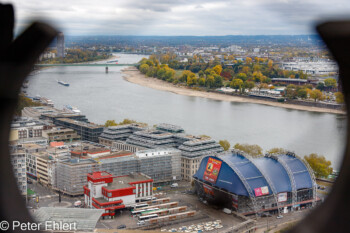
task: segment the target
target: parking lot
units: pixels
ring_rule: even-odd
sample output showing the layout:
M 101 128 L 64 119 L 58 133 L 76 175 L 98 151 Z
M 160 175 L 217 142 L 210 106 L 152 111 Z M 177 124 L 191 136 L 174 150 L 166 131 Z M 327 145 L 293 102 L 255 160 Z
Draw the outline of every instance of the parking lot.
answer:
M 189 191 L 191 187 L 187 182 L 180 182 L 179 187 L 173 188 L 167 187 L 163 187 L 161 192 L 165 194 L 163 197 L 170 198 L 170 202 L 177 202 L 179 207 L 182 206 L 186 206 L 188 210 L 196 211 L 196 214 L 192 217 L 185 218 L 171 221 L 166 221 L 148 228 L 151 230 L 160 231 L 172 231 L 181 232 L 191 231 L 195 229 L 199 230 L 207 226 L 206 231 L 223 232 L 244 222 L 245 220 L 232 214 L 226 214 L 220 208 L 206 204 L 200 201 L 196 195 Z M 28 208 L 33 211 L 35 209 L 39 207 L 49 206 L 74 208 L 74 202 L 83 200 L 83 196 L 77 197 L 71 197 L 62 195 L 62 200 L 60 205 L 58 205 L 58 194 L 50 189 L 39 184 L 34 183 L 32 184 L 28 184 L 28 188 L 34 191 L 39 197 L 39 202 L 37 203 L 35 198 L 31 198 L 27 203 Z M 132 216 L 130 210 L 123 209 L 125 210 L 118 211 L 114 219 L 100 219 L 96 227 L 96 228 L 105 229 L 116 229 L 122 225 L 125 225 L 126 229 L 135 230 L 145 229 L 145 226 L 141 226 L 137 225 L 138 217 Z M 261 229 L 274 228 L 281 224 L 300 220 L 310 210 L 301 210 L 283 214 L 283 218 L 277 220 L 277 215 L 273 215 L 268 217 L 261 217 L 251 216 L 248 218 L 256 221 L 256 227 Z M 328 192 L 331 188 L 326 186 L 325 190 L 318 189 L 318 193 L 320 196 L 320 192 Z

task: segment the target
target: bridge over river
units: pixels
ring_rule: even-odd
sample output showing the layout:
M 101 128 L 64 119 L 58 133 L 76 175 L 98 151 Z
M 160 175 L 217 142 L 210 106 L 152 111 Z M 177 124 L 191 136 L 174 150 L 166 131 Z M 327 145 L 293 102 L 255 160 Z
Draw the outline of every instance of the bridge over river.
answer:
M 106 67 L 113 66 L 134 66 L 138 65 L 136 63 L 132 64 L 124 64 L 106 63 L 65 63 L 61 64 L 36 64 L 36 66 L 41 67 L 61 66 L 102 66 Z

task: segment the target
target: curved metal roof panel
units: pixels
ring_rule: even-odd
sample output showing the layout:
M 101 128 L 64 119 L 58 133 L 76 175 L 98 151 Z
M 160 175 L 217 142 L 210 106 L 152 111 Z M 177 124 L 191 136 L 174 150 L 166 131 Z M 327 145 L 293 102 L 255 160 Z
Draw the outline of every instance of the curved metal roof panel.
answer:
M 273 184 L 275 188 L 277 193 L 284 192 L 291 192 L 292 190 L 292 186 L 288 174 L 282 165 L 276 160 L 271 158 L 265 157 L 261 158 L 258 158 L 254 160 L 259 169 L 263 170 L 265 174 L 269 177 Z
M 290 155 L 279 155 L 278 158 L 283 160 L 285 161 L 292 172 L 295 180 L 296 185 L 296 189 L 312 188 L 312 184 L 313 184 L 311 177 L 308 170 L 306 166 L 302 161 L 295 157 Z
M 249 195 L 242 182 L 235 172 L 224 162 L 219 158 L 215 157 L 212 157 L 218 160 L 223 162 L 221 165 L 220 171 L 217 178 L 215 185 L 216 186 L 220 188 L 236 194 L 239 195 L 247 196 Z M 209 156 L 204 158 L 203 159 L 199 168 L 194 177 L 197 178 L 202 181 L 206 182 L 203 178 L 207 163 L 208 163 Z

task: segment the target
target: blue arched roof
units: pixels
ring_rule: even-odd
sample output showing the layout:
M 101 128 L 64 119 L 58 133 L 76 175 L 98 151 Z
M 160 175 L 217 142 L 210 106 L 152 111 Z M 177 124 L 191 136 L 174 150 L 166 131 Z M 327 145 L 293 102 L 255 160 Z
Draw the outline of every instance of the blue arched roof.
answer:
M 297 158 L 293 156 L 284 154 L 285 155 L 279 155 L 278 158 L 285 161 L 289 168 L 292 172 L 295 180 L 296 185 L 296 189 L 312 188 L 313 184 L 312 179 L 305 164 L 300 160 Z
M 220 170 L 215 183 L 213 185 L 217 187 L 239 195 L 249 196 L 248 191 L 237 173 L 239 173 L 245 180 L 249 188 L 254 195 L 254 189 L 265 186 L 269 187 L 269 193 L 272 194 L 272 190 L 267 180 L 271 182 L 277 193 L 284 192 L 291 192 L 292 188 L 291 181 L 285 167 L 278 160 L 281 159 L 285 162 L 292 173 L 296 184 L 296 189 L 308 188 L 312 188 L 312 179 L 304 163 L 294 156 L 288 155 L 280 155 L 277 160 L 269 157 L 253 158 L 254 162 L 239 154 L 233 153 L 230 152 L 216 157 L 209 156 L 204 158 L 203 159 L 197 173 L 193 176 L 202 181 L 206 182 L 203 177 L 209 158 L 213 158 L 222 162 Z M 266 179 L 264 175 L 269 177 Z

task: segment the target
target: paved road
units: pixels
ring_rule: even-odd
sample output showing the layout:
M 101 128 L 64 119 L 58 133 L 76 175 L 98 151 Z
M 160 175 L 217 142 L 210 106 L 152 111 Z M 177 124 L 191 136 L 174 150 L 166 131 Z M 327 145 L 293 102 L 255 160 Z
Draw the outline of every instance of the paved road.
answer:
M 31 183 L 33 184 L 28 184 L 28 188 L 29 188 L 35 192 L 39 197 L 39 201 L 37 204 L 36 199 L 36 197 L 30 198 L 28 198 L 27 202 L 27 206 L 30 208 L 35 208 L 53 206 L 54 204 L 55 203 L 59 201 L 58 195 L 59 194 L 47 187 L 35 182 Z M 61 201 L 65 203 L 63 207 L 72 207 L 75 201 L 79 200 L 83 200 L 83 197 L 71 197 L 62 195 L 61 197 Z

